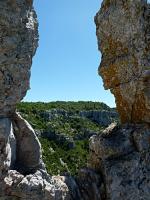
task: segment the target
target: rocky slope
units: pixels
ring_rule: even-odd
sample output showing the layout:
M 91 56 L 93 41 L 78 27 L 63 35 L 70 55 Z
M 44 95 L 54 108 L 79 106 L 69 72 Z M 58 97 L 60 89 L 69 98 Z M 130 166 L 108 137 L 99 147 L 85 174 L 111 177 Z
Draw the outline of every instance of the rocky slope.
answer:
M 112 123 L 116 121 L 120 121 L 118 120 L 119 118 L 118 113 L 115 111 L 108 111 L 104 110 L 100 111 L 93 110 L 89 111 L 82 111 L 79 113 L 81 117 L 84 117 L 89 119 L 101 125 L 102 126 L 106 127 L 110 125 Z
M 110 124 L 111 122 L 118 121 L 117 112 L 116 114 L 115 110 L 103 103 L 97 102 L 83 102 L 51 102 L 47 103 L 39 102 L 30 102 L 23 102 L 17 105 L 18 109 L 23 117 L 32 124 L 42 145 L 44 162 L 45 162 L 47 170 L 50 174 L 66 174 L 66 172 L 72 175 L 78 174 L 78 169 L 86 166 L 89 148 L 89 138 L 94 135 L 99 135 L 102 129 L 104 129 L 104 123 Z

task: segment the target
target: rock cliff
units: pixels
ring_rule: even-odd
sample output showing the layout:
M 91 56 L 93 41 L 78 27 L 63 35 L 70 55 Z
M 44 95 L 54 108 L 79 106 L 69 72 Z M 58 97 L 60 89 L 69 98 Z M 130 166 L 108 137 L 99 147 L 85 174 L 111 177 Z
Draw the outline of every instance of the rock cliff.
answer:
M 0 3 L 0 78 L 0 199 L 9 200 L 20 200 L 18 199 L 27 200 L 32 200 L 65 199 L 69 198 L 68 188 L 61 178 L 57 177 L 50 177 L 46 171 L 42 159 L 41 146 L 36 136 L 34 131 L 27 121 L 22 118 L 16 111 L 16 105 L 25 95 L 29 88 L 30 70 L 32 62 L 32 57 L 34 56 L 38 43 L 38 25 L 35 12 L 32 6 L 33 0 L 2 0 Z
M 100 10 L 97 14 L 95 18 L 96 25 L 99 50 L 102 52 L 102 58 L 101 63 L 99 68 L 99 72 L 103 79 L 105 88 L 110 90 L 115 95 L 117 107 L 120 114 L 121 119 L 122 123 L 139 123 L 143 122 L 150 123 L 150 65 L 149 61 L 150 43 L 149 39 L 150 34 L 149 30 L 150 16 L 150 5 L 144 0 L 138 0 L 134 1 L 126 0 L 127 1 L 103 0 L 102 6 Z
M 150 192 L 150 140 L 150 80 L 149 39 L 150 5 L 144 0 L 139 0 L 133 1 L 129 0 L 123 1 L 125 0 L 103 0 L 101 8 L 95 17 L 96 29 L 99 50 L 102 52 L 102 60 L 99 68 L 99 72 L 103 79 L 104 83 L 105 89 L 110 89 L 115 96 L 118 111 L 120 115 L 122 125 L 111 124 L 100 136 L 93 136 L 90 140 L 90 157 L 88 166 L 95 170 L 100 174 L 103 185 L 103 190 L 100 189 L 101 199 L 110 200 L 149 200 Z

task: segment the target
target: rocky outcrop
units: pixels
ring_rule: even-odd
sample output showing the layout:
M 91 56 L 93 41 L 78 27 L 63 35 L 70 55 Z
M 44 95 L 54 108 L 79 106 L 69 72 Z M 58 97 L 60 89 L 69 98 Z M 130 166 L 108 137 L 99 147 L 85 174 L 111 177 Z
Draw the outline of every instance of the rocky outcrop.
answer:
M 106 199 L 113 200 L 139 200 L 143 199 L 145 200 L 149 200 L 150 190 L 150 129 L 150 125 L 127 125 L 120 127 L 112 125 L 104 131 L 100 137 L 96 136 L 92 136 L 90 143 L 90 149 L 91 153 L 89 163 L 89 167 L 90 167 L 101 173 L 103 182 L 105 187 L 105 191 Z
M 117 112 L 113 111 L 109 111 L 103 110 L 102 111 L 96 110 L 91 110 L 89 111 L 82 111 L 78 114 L 82 117 L 88 118 L 89 119 L 99 124 L 99 125 L 107 127 L 108 126 L 112 123 L 118 121 L 119 117 Z
M 149 59 L 150 45 L 149 36 L 150 32 L 149 28 L 150 18 L 150 5 L 144 0 L 135 1 L 125 0 L 127 1 L 103 0 L 102 6 L 100 10 L 95 17 L 95 21 L 96 25 L 99 50 L 102 52 L 102 58 L 101 63 L 99 68 L 99 72 L 102 77 L 104 81 L 104 85 L 106 89 L 110 89 L 115 96 L 116 100 L 117 108 L 121 118 L 122 123 L 132 122 L 137 123 L 141 123 L 143 122 L 150 123 L 150 64 Z
M 119 117 L 117 112 L 116 111 L 100 110 L 87 110 L 89 111 L 83 110 L 78 113 L 74 112 L 67 112 L 66 110 L 60 109 L 52 109 L 40 113 L 40 115 L 44 120 L 49 121 L 62 116 L 63 117 L 69 118 L 70 117 L 76 116 L 84 118 L 88 118 L 89 119 L 93 122 L 95 122 L 102 126 L 106 126 L 106 127 L 110 125 L 110 124 L 114 122 L 119 121 Z
M 1 1 L 0 6 L 0 44 L 1 42 L 0 49 L 0 92 L 0 113 L 1 117 L 10 115 L 14 112 L 16 107 L 16 103 L 20 102 L 26 93 L 29 88 L 30 69 L 32 62 L 32 58 L 35 53 L 38 43 L 38 33 L 37 29 L 38 25 L 36 18 L 36 14 L 32 8 L 32 1 L 26 0 L 20 1 L 12 0 L 7 0 L 5 1 Z
M 98 136 L 93 136 L 90 140 L 90 154 L 88 166 L 101 174 L 101 179 L 104 185 L 104 189 L 100 194 L 105 194 L 103 199 L 116 200 L 149 200 L 150 192 L 150 109 L 150 89 L 149 85 L 150 81 L 149 39 L 149 27 L 150 5 L 144 0 L 137 1 L 123 0 L 118 1 L 112 0 L 103 0 L 102 6 L 95 18 L 97 31 L 98 45 L 102 53 L 102 60 L 99 68 L 99 72 L 102 76 L 105 88 L 110 90 L 115 95 L 117 106 L 117 108 L 121 118 L 122 125 L 112 124 Z
M 49 131 L 45 131 L 41 132 L 41 137 L 46 138 L 48 139 L 56 142 L 56 144 L 61 145 L 59 146 L 65 145 L 65 148 L 69 149 L 67 150 L 75 148 L 75 143 L 72 137 L 67 136 L 67 135 L 54 132 L 50 130 Z
M 16 111 L 16 104 L 21 101 L 29 88 L 30 70 L 32 62 L 32 58 L 35 53 L 38 43 L 38 25 L 35 12 L 32 6 L 33 0 L 6 0 L 0 2 L 0 81 L 0 199 L 9 200 L 36 200 L 69 199 L 70 197 L 68 187 L 63 181 L 61 177 L 52 177 L 47 174 L 43 161 L 42 162 L 41 146 L 37 137 L 34 131 L 28 122 L 21 117 Z
M 67 112 L 66 110 L 60 109 L 52 109 L 40 113 L 40 115 L 44 120 L 49 121 L 62 116 L 67 118 L 69 117 L 78 116 L 83 118 L 87 118 L 94 122 L 95 122 L 102 126 L 108 126 L 112 123 L 116 121 L 118 121 L 119 117 L 117 112 L 115 111 L 111 111 L 111 108 L 110 111 L 106 110 L 87 110 L 89 111 L 83 110 L 78 113 L 74 112 Z

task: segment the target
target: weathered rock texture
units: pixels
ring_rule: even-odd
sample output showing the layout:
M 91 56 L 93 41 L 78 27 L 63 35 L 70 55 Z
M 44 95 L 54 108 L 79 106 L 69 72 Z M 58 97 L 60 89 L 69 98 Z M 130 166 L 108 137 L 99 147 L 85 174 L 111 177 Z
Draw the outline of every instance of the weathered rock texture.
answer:
M 102 59 L 101 64 L 99 68 L 99 72 L 103 79 L 105 88 L 110 90 L 115 95 L 117 107 L 120 114 L 121 119 L 122 123 L 130 122 L 139 123 L 145 122 L 150 123 L 150 55 L 150 31 L 149 27 L 150 21 L 150 7 L 145 0 L 134 0 L 136 1 L 128 0 L 103 0 L 102 6 L 100 10 L 95 17 L 95 21 L 97 30 L 98 46 L 102 53 Z
M 90 149 L 91 153 L 89 163 L 89 167 L 94 169 L 101 174 L 103 184 L 104 184 L 105 191 L 102 191 L 105 197 L 104 200 L 142 200 L 149 200 L 150 196 L 150 125 L 127 125 L 120 127 L 113 124 L 103 132 L 101 136 L 92 136 L 90 143 Z
M 67 200 L 71 199 L 92 200 L 150 200 L 150 66 L 149 27 L 150 7 L 145 0 L 103 0 L 102 7 L 95 19 L 97 27 L 97 35 L 100 49 L 102 52 L 102 62 L 100 68 L 100 73 L 104 80 L 105 89 L 110 89 L 116 98 L 117 106 L 123 124 L 127 122 L 128 125 L 118 126 L 114 123 L 99 136 L 93 136 L 90 141 L 90 157 L 88 167 L 79 171 L 79 177 L 75 179 L 69 176 L 64 177 L 58 176 L 52 177 L 47 174 L 42 160 L 41 147 L 33 129 L 28 122 L 21 117 L 16 111 L 16 105 L 25 95 L 29 87 L 30 69 L 32 62 L 32 58 L 37 47 L 38 37 L 36 14 L 32 6 L 33 0 L 1 0 L 0 3 L 0 102 L 0 200 Z
M 27 121 L 24 120 L 16 111 L 16 105 L 25 95 L 29 88 L 30 70 L 32 62 L 32 58 L 35 53 L 38 43 L 38 25 L 35 12 L 32 6 L 33 0 L 1 0 L 0 3 L 0 200 L 45 200 L 68 199 L 69 195 L 68 188 L 61 177 L 50 177 L 46 172 L 45 167 L 42 161 L 41 148 L 40 144 L 36 136 L 34 131 Z
M 150 5 L 144 0 L 103 0 L 102 6 L 95 18 L 97 31 L 98 45 L 102 53 L 102 60 L 99 68 L 99 72 L 102 76 L 105 88 L 110 90 L 115 95 L 117 106 L 121 119 L 122 125 L 118 126 L 116 124 L 112 124 L 98 136 L 93 136 L 90 141 L 90 157 L 88 166 L 94 169 L 101 174 L 101 180 L 104 186 L 102 191 L 100 188 L 101 199 L 108 200 L 150 200 L 150 59 L 149 55 L 150 49 L 149 37 L 150 11 Z
M 118 121 L 118 119 L 119 117 L 117 112 L 115 111 L 108 111 L 104 110 L 100 111 L 95 110 L 91 110 L 89 111 L 82 111 L 78 114 L 82 117 L 88 118 L 89 119 L 99 124 L 99 125 L 107 127 L 108 126 L 112 123 L 116 121 Z
M 26 93 L 29 88 L 30 68 L 32 63 L 32 58 L 34 54 L 37 47 L 38 37 L 36 14 L 32 8 L 32 0 L 25 0 L 21 1 L 17 0 L 2 0 L 0 3 L 0 63 L 0 116 L 6 116 L 10 115 L 15 112 L 16 103 L 20 102 L 20 100 L 24 97 Z

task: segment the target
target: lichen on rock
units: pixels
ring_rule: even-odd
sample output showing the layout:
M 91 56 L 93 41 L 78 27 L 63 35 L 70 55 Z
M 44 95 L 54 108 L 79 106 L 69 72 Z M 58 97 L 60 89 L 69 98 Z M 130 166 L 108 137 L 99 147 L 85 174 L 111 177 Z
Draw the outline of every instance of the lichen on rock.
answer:
M 150 89 L 149 85 L 150 81 L 150 71 L 149 52 L 150 52 L 149 41 L 150 7 L 145 0 L 135 1 L 126 0 L 128 1 L 103 0 L 102 6 L 100 10 L 97 14 L 95 18 L 96 28 L 97 32 L 98 44 L 99 48 L 102 53 L 102 58 L 101 63 L 99 68 L 99 72 L 103 79 L 105 88 L 110 90 L 115 96 L 117 106 L 121 119 L 122 123 L 141 123 L 143 122 L 150 123 Z
M 94 169 L 101 174 L 105 190 L 105 199 L 114 200 L 149 200 L 150 194 L 150 126 L 150 63 L 149 54 L 150 50 L 149 41 L 150 5 L 144 0 L 137 0 L 133 1 L 129 0 L 103 0 L 101 8 L 95 17 L 96 29 L 99 50 L 102 52 L 102 59 L 99 69 L 99 73 L 103 79 L 105 89 L 110 89 L 114 95 L 116 100 L 117 108 L 119 112 L 121 120 L 121 125 L 112 124 L 98 136 L 93 136 L 90 140 L 90 156 L 88 166 Z

